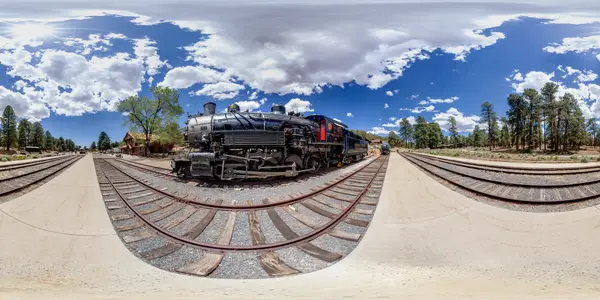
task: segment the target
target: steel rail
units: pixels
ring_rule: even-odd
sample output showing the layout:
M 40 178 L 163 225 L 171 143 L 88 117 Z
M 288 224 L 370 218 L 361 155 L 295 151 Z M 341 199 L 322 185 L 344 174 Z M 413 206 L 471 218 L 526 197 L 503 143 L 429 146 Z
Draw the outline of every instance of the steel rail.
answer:
M 356 174 L 364 170 L 380 159 L 382 157 L 378 157 L 359 169 L 328 185 L 311 191 L 310 193 L 302 195 L 289 199 L 277 202 L 267 204 L 261 203 L 250 205 L 233 205 L 208 203 L 192 199 L 184 198 L 167 192 L 155 187 L 149 185 L 118 168 L 106 159 L 103 160 L 128 178 L 141 185 L 155 192 L 174 199 L 182 203 L 195 205 L 206 208 L 216 209 L 230 211 L 244 211 L 262 209 L 287 205 L 290 205 L 302 201 L 307 198 L 320 194 L 331 188 L 344 182 Z
M 519 204 L 525 204 L 542 206 L 545 205 L 550 205 L 567 204 L 580 202 L 596 198 L 600 195 L 597 194 L 573 199 L 566 200 L 544 201 L 538 201 L 517 199 L 515 198 L 503 197 L 481 191 L 457 182 L 457 181 L 447 178 L 432 171 L 428 169 L 413 161 L 413 158 L 404 154 L 400 154 L 407 160 L 421 169 L 434 176 L 452 184 L 473 193 L 501 201 L 514 203 Z
M 279 242 L 267 244 L 259 244 L 250 246 L 236 245 L 221 245 L 201 242 L 172 234 L 156 225 L 141 214 L 130 204 L 124 199 L 126 199 L 118 190 L 112 181 L 107 175 L 105 170 L 101 168 L 103 175 L 111 186 L 131 211 L 149 227 L 175 242 L 213 252 L 223 252 L 227 251 L 234 252 L 247 252 L 251 251 L 255 252 L 270 251 L 278 249 L 308 242 L 320 236 L 327 231 L 333 228 L 347 217 L 360 201 L 362 197 L 367 191 L 381 170 L 388 160 L 387 158 L 381 158 L 383 161 L 363 191 L 359 193 L 351 203 L 338 215 L 322 226 L 308 233 L 295 238 Z

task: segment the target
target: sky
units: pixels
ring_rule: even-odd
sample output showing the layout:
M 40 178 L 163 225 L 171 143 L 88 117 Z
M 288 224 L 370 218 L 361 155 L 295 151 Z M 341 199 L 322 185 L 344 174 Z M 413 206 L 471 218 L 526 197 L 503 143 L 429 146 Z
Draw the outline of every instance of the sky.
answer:
M 353 129 L 360 129 L 383 135 L 397 129 L 401 117 L 413 122 L 420 115 L 447 130 L 450 115 L 457 119 L 459 132 L 467 135 L 479 121 L 480 105 L 485 101 L 491 102 L 500 116 L 506 113 L 508 95 L 526 88 L 540 88 L 547 80 L 560 84 L 560 95 L 569 92 L 576 96 L 586 117 L 600 117 L 600 5 L 595 1 L 576 1 L 535 0 L 514 2 L 502 1 L 359 1 L 323 0 L 241 1 L 174 0 L 164 1 L 53 1 L 31 0 L 4 6 L 0 0 L 0 109 L 12 105 L 18 117 L 38 121 L 55 136 L 73 139 L 77 145 L 88 146 L 105 130 L 113 140 L 121 140 L 129 128 L 123 124 L 123 117 L 116 109 L 119 102 L 130 96 L 150 96 L 150 87 L 161 85 L 177 89 L 185 112 L 178 122 L 183 126 L 187 115 L 202 111 L 204 102 L 214 101 L 219 111 L 235 101 L 244 110 L 269 111 L 272 104 L 284 104 L 287 110 L 310 114 L 323 114 L 342 121 Z

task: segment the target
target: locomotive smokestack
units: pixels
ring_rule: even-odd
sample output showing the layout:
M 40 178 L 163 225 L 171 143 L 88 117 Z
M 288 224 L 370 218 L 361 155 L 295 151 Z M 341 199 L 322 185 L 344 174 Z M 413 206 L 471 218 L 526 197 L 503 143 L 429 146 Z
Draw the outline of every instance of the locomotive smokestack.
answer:
M 210 115 L 214 115 L 216 110 L 216 104 L 213 102 L 208 102 L 204 104 L 204 115 L 206 116 Z
M 240 112 L 240 108 L 238 104 L 233 103 L 228 106 L 228 112 L 231 113 L 238 113 Z
M 280 114 L 285 115 L 286 113 L 286 111 L 285 106 L 284 106 L 280 104 L 273 104 L 271 108 L 271 112 L 275 114 Z

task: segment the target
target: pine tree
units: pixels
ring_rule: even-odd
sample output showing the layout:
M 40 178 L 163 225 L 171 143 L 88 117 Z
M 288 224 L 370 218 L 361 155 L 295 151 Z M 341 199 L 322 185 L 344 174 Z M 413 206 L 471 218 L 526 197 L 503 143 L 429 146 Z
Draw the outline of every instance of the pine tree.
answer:
M 428 147 L 429 143 L 429 127 L 427 122 L 422 116 L 418 116 L 416 122 L 414 126 L 414 135 L 416 148 L 424 148 Z
M 31 125 L 30 122 L 26 119 L 22 119 L 19 121 L 18 130 L 18 137 L 19 147 L 22 148 L 27 147 L 29 144 L 29 134 Z
M 413 137 L 414 133 L 412 125 L 410 123 L 407 118 L 403 118 L 400 123 L 400 128 L 399 133 L 402 140 L 403 140 L 406 147 L 409 148 L 410 141 L 414 138 Z
M 454 116 L 450 116 L 448 120 L 450 126 L 449 130 L 452 141 L 453 146 L 456 147 L 458 141 L 457 140 L 458 135 L 457 124 L 456 120 Z
M 36 122 L 32 124 L 31 135 L 31 139 L 30 144 L 33 146 L 42 148 L 43 147 L 44 135 L 44 131 L 42 126 L 40 122 Z
M 45 134 L 45 144 L 44 146 L 47 151 L 55 150 L 54 149 L 55 145 L 55 141 L 52 135 L 49 131 L 46 131 Z
M 2 131 L 3 141 L 5 144 L 7 152 L 9 150 L 11 145 L 16 142 L 17 136 L 17 128 L 16 115 L 13 109 L 10 105 L 7 105 L 3 111 L 2 122 Z
M 488 127 L 488 136 L 489 150 L 491 151 L 497 136 L 497 115 L 493 109 L 493 105 L 487 101 L 482 104 L 481 109 L 481 123 L 485 123 Z

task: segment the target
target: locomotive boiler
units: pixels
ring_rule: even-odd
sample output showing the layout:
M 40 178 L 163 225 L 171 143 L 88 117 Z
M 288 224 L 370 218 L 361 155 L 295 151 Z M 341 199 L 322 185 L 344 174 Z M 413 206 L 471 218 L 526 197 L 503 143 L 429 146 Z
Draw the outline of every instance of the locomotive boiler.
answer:
M 271 112 L 241 112 L 238 104 L 230 104 L 225 113 L 216 113 L 216 103 L 209 102 L 204 105 L 204 112 L 193 116 L 188 116 L 184 135 L 187 146 L 187 152 L 171 161 L 172 172 L 184 177 L 210 178 L 225 180 L 233 180 L 253 178 L 258 179 L 280 176 L 292 177 L 302 173 L 315 172 L 325 166 L 359 160 L 365 157 L 369 151 L 367 141 L 350 131 L 345 124 L 322 115 L 303 116 L 292 112 L 288 113 L 283 105 L 274 104 L 271 108 Z

